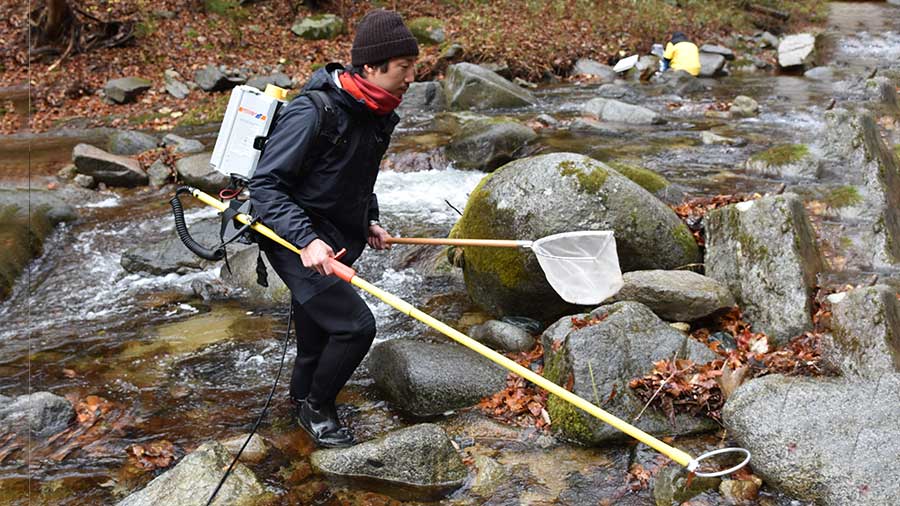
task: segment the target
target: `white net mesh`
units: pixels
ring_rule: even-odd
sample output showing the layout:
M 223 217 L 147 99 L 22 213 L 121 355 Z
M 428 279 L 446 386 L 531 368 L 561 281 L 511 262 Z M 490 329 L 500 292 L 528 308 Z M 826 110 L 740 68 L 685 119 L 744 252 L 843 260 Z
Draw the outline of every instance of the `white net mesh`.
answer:
M 623 280 L 619 265 L 613 231 L 583 231 L 557 234 L 537 240 L 532 244 L 532 248 L 551 286 L 565 301 L 575 304 L 585 305 L 598 304 L 619 291 L 623 285 Z

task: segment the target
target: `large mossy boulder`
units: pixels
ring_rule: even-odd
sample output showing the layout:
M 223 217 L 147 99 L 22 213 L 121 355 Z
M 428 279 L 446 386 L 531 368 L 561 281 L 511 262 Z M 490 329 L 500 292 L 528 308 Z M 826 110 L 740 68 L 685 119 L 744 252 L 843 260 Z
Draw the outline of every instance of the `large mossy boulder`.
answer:
M 497 392 L 505 386 L 507 374 L 505 370 L 461 345 L 429 343 L 405 339 L 394 339 L 377 344 L 370 353 L 370 364 L 378 364 L 370 368 L 375 383 L 396 408 L 415 417 L 429 417 L 439 415 L 445 412 L 474 405 L 481 399 Z
M 722 410 L 723 420 L 729 434 L 739 445 L 752 453 L 753 472 L 763 478 L 765 482 L 797 499 L 823 506 L 879 506 L 900 504 L 900 481 L 893 470 L 900 464 L 900 440 L 898 436 L 898 407 L 900 403 L 900 374 L 884 374 L 875 381 L 822 378 L 789 377 L 773 375 L 752 380 L 740 386 L 726 402 Z
M 17 279 L 27 264 L 42 253 L 44 241 L 58 223 L 75 220 L 77 216 L 74 209 L 47 190 L 8 190 L 0 189 L 0 220 L 3 224 L 0 230 L 0 301 L 6 299 L 10 294 Z
M 446 150 L 446 155 L 456 169 L 478 170 L 488 172 L 519 157 L 524 151 L 527 144 L 535 139 L 537 135 L 532 129 L 516 121 L 501 118 L 470 122 L 463 126 L 461 130 L 451 141 Z
M 345 32 L 345 24 L 342 18 L 333 14 L 320 14 L 306 17 L 293 25 L 290 31 L 304 39 L 311 40 L 333 39 Z
M 210 442 L 204 444 L 182 459 L 175 467 L 156 477 L 147 486 L 118 502 L 116 506 L 157 506 L 161 505 L 202 506 L 206 504 L 210 494 L 216 487 L 224 471 L 231 464 L 232 456 L 224 446 L 217 442 Z M 237 463 L 233 469 L 231 474 L 222 486 L 213 504 L 215 506 L 253 506 L 266 497 L 265 488 L 251 470 L 241 463 Z
M 715 358 L 715 354 L 704 345 L 668 325 L 645 306 L 636 302 L 621 302 L 606 306 L 601 306 L 590 313 L 564 317 L 549 327 L 542 336 L 544 355 L 544 376 L 560 386 L 571 382 L 572 392 L 624 420 L 634 420 L 646 404 L 626 386 L 633 379 L 647 374 L 653 367 L 653 362 L 675 356 L 705 363 Z M 625 440 L 628 436 L 561 399 L 550 395 L 547 406 L 554 431 L 566 438 L 590 445 L 596 445 Z M 655 435 L 681 435 L 706 431 L 716 428 L 711 419 L 678 413 L 672 421 L 662 411 L 647 409 L 636 424 L 640 429 Z M 577 326 L 575 320 L 598 323 Z
M 450 234 L 455 237 L 467 238 L 532 240 L 558 233 L 585 230 L 611 230 L 615 232 L 619 262 L 623 271 L 654 269 L 670 269 L 699 262 L 699 251 L 691 233 L 671 209 L 638 185 L 603 163 L 581 155 L 569 153 L 555 153 L 517 160 L 502 167 L 484 178 L 470 195 L 464 214 Z M 544 320 L 552 320 L 572 309 L 550 287 L 533 253 L 527 250 L 504 248 L 473 248 L 464 251 L 464 272 L 468 292 L 475 302 L 490 312 L 499 315 L 525 315 Z
M 709 213 L 705 220 L 707 243 L 705 274 L 727 285 L 755 329 L 766 333 L 772 341 L 782 343 L 812 328 L 812 292 L 816 283 L 816 277 L 823 267 L 823 260 L 817 246 L 814 231 L 799 197 L 790 193 L 727 206 Z
M 898 300 L 898 290 L 884 285 L 868 287 L 860 287 L 842 294 L 838 294 L 839 301 L 832 303 L 832 332 L 823 336 L 822 347 L 822 358 L 845 376 L 858 376 L 876 379 L 883 374 L 900 373 L 900 300 Z
M 445 92 L 448 107 L 455 110 L 464 110 L 468 109 L 479 110 L 522 107 L 537 104 L 537 99 L 528 91 L 505 79 L 498 74 L 481 66 L 465 62 L 449 66 L 444 82 Z
M 468 477 L 468 470 L 447 434 L 441 427 L 433 424 L 419 424 L 392 432 L 378 439 L 362 443 L 350 448 L 315 451 L 310 457 L 310 462 L 314 469 L 330 477 L 357 482 L 381 485 L 380 489 L 403 499 L 436 500 L 460 488 Z
M 804 179 L 817 179 L 820 175 L 820 161 L 812 154 L 807 146 L 803 144 L 783 144 L 771 148 L 751 156 L 746 163 L 746 170 L 751 173 L 765 176 L 791 180 Z
M 892 267 L 900 262 L 900 157 L 885 144 L 873 116 L 867 112 L 855 112 L 842 109 L 834 109 L 825 113 L 825 128 L 821 135 L 824 158 L 828 160 L 831 170 L 847 184 L 855 188 L 856 198 L 835 210 L 842 218 L 857 221 L 856 230 L 862 234 L 866 249 L 860 253 L 865 255 L 872 268 Z

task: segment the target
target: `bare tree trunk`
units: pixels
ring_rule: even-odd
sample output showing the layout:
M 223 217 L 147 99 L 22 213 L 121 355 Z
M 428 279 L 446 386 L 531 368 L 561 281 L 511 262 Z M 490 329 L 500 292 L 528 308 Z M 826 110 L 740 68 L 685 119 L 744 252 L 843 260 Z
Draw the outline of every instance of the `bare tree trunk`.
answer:
M 44 33 L 48 41 L 57 40 L 64 32 L 67 26 L 67 21 L 72 17 L 72 12 L 66 0 L 47 0 L 46 11 L 46 20 L 43 27 Z

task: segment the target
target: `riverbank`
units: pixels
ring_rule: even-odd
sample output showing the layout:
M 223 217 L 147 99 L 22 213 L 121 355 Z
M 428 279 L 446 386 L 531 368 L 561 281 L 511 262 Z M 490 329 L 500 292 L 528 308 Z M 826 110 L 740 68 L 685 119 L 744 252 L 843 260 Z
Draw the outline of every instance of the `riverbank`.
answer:
M 45 131 L 61 127 L 105 126 L 157 130 L 212 122 L 227 100 L 227 93 L 191 92 L 186 99 L 177 99 L 164 90 L 164 72 L 171 69 L 188 78 L 207 64 L 223 65 L 252 75 L 282 72 L 299 86 L 324 62 L 345 60 L 351 46 L 355 22 L 366 12 L 384 2 L 324 2 L 317 12 L 287 3 L 265 1 L 244 4 L 235 0 L 209 0 L 196 2 L 128 0 L 111 4 L 90 0 L 78 5 L 87 14 L 106 21 L 119 20 L 133 24 L 133 42 L 120 47 L 102 48 L 63 59 L 52 53 L 29 64 L 22 31 L 25 9 L 13 3 L 0 7 L 0 15 L 14 22 L 0 26 L 0 40 L 15 41 L 0 52 L 0 134 L 21 131 Z M 421 80 L 440 77 L 447 64 L 447 50 L 457 43 L 463 52 L 456 60 L 494 64 L 510 76 L 537 82 L 567 78 L 580 56 L 607 63 L 625 54 L 646 53 L 654 42 L 665 42 L 673 30 L 681 30 L 700 43 L 736 43 L 733 35 L 764 30 L 792 32 L 824 22 L 827 3 L 809 0 L 788 3 L 760 0 L 742 8 L 731 2 L 685 2 L 612 0 L 597 8 L 594 2 L 567 0 L 544 2 L 454 0 L 441 3 L 416 0 L 395 6 L 407 20 L 425 17 L 441 21 L 444 42 L 422 46 L 418 76 Z M 349 29 L 330 40 L 304 40 L 290 31 L 295 22 L 322 13 L 338 15 Z M 107 80 L 136 75 L 151 80 L 151 88 L 134 103 L 110 105 L 101 93 Z M 22 114 L 29 109 L 27 82 L 31 82 L 29 117 Z

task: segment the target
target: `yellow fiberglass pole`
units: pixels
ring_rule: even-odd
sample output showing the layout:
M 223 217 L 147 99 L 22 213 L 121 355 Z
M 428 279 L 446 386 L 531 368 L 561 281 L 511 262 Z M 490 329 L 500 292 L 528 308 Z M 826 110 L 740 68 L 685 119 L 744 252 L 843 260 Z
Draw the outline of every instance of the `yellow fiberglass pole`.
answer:
M 403 313 L 431 327 L 495 363 L 535 384 L 621 431 L 651 447 L 693 472 L 700 462 L 687 453 L 671 446 L 624 421 L 525 367 L 487 347 L 437 319 L 419 310 L 400 298 L 377 287 L 358 277 L 352 268 L 334 260 L 331 265 L 338 277 L 367 292 Z M 299 254 L 300 249 L 281 238 L 273 230 L 258 222 L 251 224 L 253 230 Z M 192 195 L 204 203 L 223 212 L 228 205 L 197 189 L 192 189 Z M 239 214 L 234 218 L 245 224 L 251 223 L 252 218 L 244 214 Z

